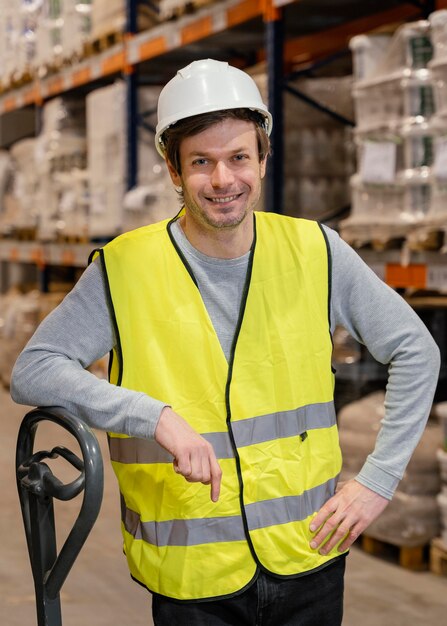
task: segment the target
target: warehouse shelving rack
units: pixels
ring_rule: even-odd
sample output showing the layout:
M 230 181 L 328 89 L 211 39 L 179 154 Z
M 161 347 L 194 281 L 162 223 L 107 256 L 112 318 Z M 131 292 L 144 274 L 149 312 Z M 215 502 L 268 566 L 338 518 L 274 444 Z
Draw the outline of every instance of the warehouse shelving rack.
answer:
M 176 69 L 190 60 L 206 55 L 229 60 L 242 68 L 260 62 L 266 62 L 268 81 L 269 105 L 275 120 L 272 137 L 273 155 L 270 162 L 266 187 L 266 206 L 269 211 L 283 212 L 282 188 L 283 138 L 282 116 L 283 94 L 286 89 L 298 97 L 305 98 L 287 83 L 296 75 L 288 70 L 297 64 L 307 72 L 315 65 L 346 48 L 352 36 L 392 23 L 415 20 L 441 8 L 447 8 L 447 0 L 416 0 L 412 2 L 369 0 L 359 3 L 354 0 L 223 0 L 140 33 L 136 33 L 137 0 L 128 0 L 126 33 L 121 41 L 109 48 L 42 78 L 36 78 L 26 85 L 0 94 L 0 122 L 12 112 L 25 107 L 34 107 L 37 115 L 42 104 L 50 98 L 69 91 L 83 89 L 123 76 L 128 87 L 127 136 L 127 182 L 130 189 L 136 184 L 137 168 L 137 122 L 145 117 L 137 108 L 137 87 L 143 79 L 162 84 L 173 75 Z M 0 260 L 7 263 L 30 263 L 42 270 L 51 265 L 83 267 L 88 256 L 89 244 L 41 244 L 36 242 L 1 240 L 0 245 Z M 435 261 L 440 255 L 426 255 L 424 262 L 412 255 L 399 261 L 399 267 L 408 268 L 400 273 L 400 286 L 416 287 L 421 283 L 414 278 L 418 274 L 407 269 L 414 265 L 425 267 L 425 276 L 436 276 L 427 283 L 447 290 L 447 280 Z M 368 261 L 386 281 L 391 275 L 387 268 L 397 264 L 383 252 L 369 254 Z M 339 119 L 343 124 L 351 121 Z

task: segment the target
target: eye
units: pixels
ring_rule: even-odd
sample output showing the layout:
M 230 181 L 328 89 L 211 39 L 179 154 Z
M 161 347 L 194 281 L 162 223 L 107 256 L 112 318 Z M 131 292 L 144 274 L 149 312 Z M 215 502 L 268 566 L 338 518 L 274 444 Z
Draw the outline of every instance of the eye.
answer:
M 206 165 L 208 162 L 209 161 L 205 158 L 198 158 L 194 160 L 192 164 L 194 166 L 198 165 L 196 166 Z
M 242 154 L 236 154 L 233 158 L 236 162 L 240 162 L 248 159 L 249 158 L 247 154 L 240 153 Z

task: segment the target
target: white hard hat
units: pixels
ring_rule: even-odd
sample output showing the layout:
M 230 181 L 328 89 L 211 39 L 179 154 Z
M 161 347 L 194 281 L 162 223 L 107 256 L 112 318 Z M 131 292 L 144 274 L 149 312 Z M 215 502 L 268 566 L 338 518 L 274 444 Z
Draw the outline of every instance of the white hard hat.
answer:
M 269 136 L 272 128 L 272 117 L 262 99 L 258 87 L 254 81 L 247 73 L 232 66 L 227 63 L 210 59 L 203 59 L 192 63 L 180 70 L 165 86 L 160 94 L 158 102 L 158 122 L 156 128 L 155 144 L 158 151 L 164 158 L 164 152 L 161 139 L 162 135 L 167 128 L 180 120 L 197 115 L 214 111 L 219 111 L 238 108 L 247 108 L 260 112 L 265 118 L 265 130 Z

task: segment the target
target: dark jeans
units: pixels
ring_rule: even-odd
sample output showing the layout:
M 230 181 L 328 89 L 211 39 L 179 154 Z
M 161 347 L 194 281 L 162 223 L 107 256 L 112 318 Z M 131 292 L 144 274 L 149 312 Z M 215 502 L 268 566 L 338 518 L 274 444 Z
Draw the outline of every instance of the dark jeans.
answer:
M 343 557 L 317 572 L 292 579 L 276 579 L 261 572 L 249 589 L 237 596 L 227 599 L 193 603 L 182 603 L 173 601 L 163 596 L 153 594 L 153 616 L 155 626 L 340 626 L 342 622 L 345 558 Z

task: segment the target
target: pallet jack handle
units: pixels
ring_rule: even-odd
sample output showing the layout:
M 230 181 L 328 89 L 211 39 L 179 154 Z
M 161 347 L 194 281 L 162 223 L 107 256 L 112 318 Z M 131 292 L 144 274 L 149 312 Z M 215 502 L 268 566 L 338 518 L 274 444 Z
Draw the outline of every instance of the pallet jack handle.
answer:
M 38 626 L 62 626 L 62 621 L 59 592 L 97 518 L 101 506 L 103 491 L 103 464 L 100 448 L 95 435 L 83 421 L 69 415 L 59 415 L 49 410 L 38 408 L 26 414 L 19 429 L 16 453 L 16 477 L 35 589 Z M 52 422 L 62 427 L 75 437 L 81 449 L 82 459 L 62 445 L 49 450 L 34 452 L 34 440 L 38 425 L 43 421 Z M 83 500 L 79 514 L 61 550 L 57 553 L 53 498 L 66 501 L 74 498 L 83 491 Z M 79 477 L 65 485 L 54 475 L 43 459 L 54 459 L 60 456 L 80 471 Z

